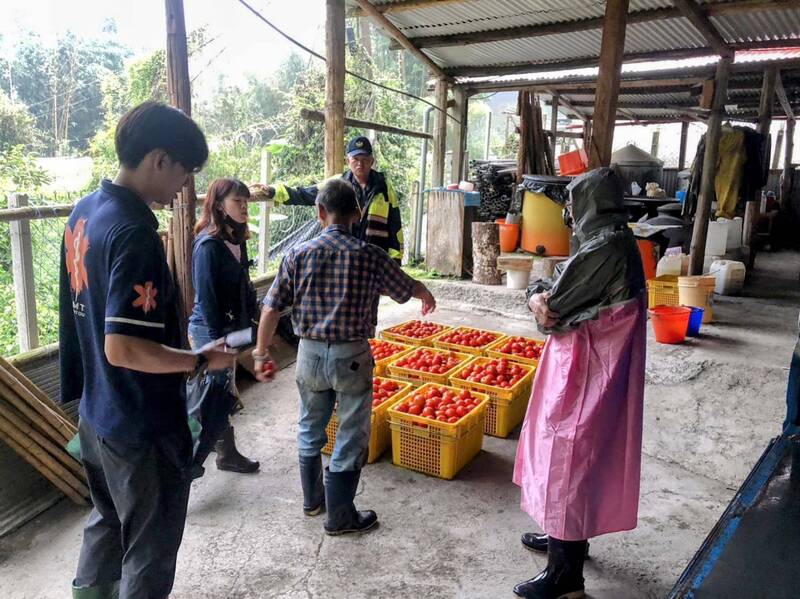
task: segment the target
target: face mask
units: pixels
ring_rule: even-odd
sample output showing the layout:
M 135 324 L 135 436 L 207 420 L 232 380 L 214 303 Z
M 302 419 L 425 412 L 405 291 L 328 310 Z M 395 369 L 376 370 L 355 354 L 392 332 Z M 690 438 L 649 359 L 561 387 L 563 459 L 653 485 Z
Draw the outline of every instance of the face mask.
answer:
M 238 245 L 244 242 L 246 239 L 248 228 L 247 222 L 239 223 L 226 214 L 224 219 L 224 223 L 226 226 L 226 233 L 228 229 L 231 233 L 227 236 L 231 242 Z

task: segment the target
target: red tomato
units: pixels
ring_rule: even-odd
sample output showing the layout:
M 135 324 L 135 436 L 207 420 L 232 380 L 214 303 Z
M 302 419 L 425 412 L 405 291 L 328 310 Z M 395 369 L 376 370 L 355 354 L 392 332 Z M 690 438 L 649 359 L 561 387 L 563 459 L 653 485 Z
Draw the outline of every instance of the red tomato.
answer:
M 419 415 L 421 414 L 423 409 L 421 405 L 412 404 L 408 409 L 408 413 L 414 415 Z
M 407 413 L 409 412 L 409 405 L 406 403 L 402 403 L 401 405 L 397 406 L 396 410 L 400 412 Z
M 390 332 L 417 339 L 427 338 L 436 334 L 445 329 L 444 326 L 436 323 L 414 320 L 388 329 Z

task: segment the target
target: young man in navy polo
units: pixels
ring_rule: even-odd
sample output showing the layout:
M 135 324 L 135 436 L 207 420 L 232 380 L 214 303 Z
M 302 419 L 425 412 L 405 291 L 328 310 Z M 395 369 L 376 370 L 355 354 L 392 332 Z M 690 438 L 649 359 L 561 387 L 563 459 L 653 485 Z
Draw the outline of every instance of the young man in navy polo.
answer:
M 113 182 L 105 179 L 99 189 L 78 202 L 65 228 L 60 291 L 60 347 L 63 402 L 80 398 L 80 437 L 82 458 L 94 507 L 87 521 L 73 592 L 75 599 L 167 599 L 172 589 L 177 553 L 184 529 L 190 480 L 185 469 L 191 460 L 191 440 L 186 417 L 184 374 L 206 366 L 210 371 L 232 367 L 235 356 L 220 349 L 197 355 L 181 350 L 176 295 L 150 203 L 168 204 L 189 176 L 204 164 L 209 153 L 203 133 L 186 114 L 162 104 L 144 103 L 121 117 L 114 139 L 121 168 Z

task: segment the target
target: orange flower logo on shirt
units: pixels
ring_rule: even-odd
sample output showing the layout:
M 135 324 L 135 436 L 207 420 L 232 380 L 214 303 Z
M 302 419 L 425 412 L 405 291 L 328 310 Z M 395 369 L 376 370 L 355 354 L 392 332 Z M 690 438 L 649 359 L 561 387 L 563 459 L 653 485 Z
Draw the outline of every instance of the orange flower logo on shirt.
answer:
M 152 282 L 148 281 L 143 285 L 138 284 L 133 287 L 138 296 L 133 302 L 133 306 L 138 308 L 140 306 L 146 315 L 152 310 L 154 310 L 157 306 L 155 298 L 157 296 L 158 290 L 154 287 Z
M 69 277 L 71 289 L 78 295 L 84 288 L 88 289 L 88 274 L 85 265 L 85 260 L 86 254 L 89 248 L 89 241 L 85 233 L 86 218 L 78 220 L 74 229 L 70 229 L 69 225 L 66 226 L 65 235 L 66 257 L 66 266 Z

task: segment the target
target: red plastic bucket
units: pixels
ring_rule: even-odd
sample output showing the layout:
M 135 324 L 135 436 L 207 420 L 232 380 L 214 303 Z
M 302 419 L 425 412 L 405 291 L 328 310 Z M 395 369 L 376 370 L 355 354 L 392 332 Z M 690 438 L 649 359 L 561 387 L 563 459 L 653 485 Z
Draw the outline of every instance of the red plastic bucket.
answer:
M 648 311 L 652 323 L 655 336 L 657 342 L 667 344 L 679 344 L 685 341 L 689 320 L 692 312 L 690 308 L 682 306 L 665 306 L 656 306 Z

